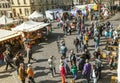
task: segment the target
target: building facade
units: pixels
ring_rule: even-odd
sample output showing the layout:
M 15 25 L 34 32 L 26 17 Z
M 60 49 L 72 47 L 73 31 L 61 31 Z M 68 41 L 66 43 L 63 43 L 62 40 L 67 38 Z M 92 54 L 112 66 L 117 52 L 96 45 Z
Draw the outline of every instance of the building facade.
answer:
M 13 14 L 13 17 L 26 17 L 30 15 L 30 14 L 36 10 L 40 12 L 44 15 L 45 15 L 45 11 L 51 9 L 62 8 L 67 9 L 71 7 L 72 3 L 72 1 L 70 0 L 10 0 L 11 4 L 10 2 Z
M 9 17 L 12 17 L 12 13 L 10 5 L 8 0 L 0 0 L 0 17 L 3 15 L 5 15 Z

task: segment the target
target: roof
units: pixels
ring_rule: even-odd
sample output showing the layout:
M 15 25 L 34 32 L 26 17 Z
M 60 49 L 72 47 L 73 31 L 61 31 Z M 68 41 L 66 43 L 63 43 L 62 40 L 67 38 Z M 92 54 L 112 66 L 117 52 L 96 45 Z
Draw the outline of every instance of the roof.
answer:
M 9 18 L 4 15 L 0 18 L 0 24 L 6 25 L 7 24 L 13 23 L 15 21 L 11 18 Z
M 42 28 L 48 25 L 49 25 L 49 23 L 39 22 L 35 22 L 30 20 L 28 21 L 27 21 L 16 27 L 12 29 L 14 31 L 18 31 L 29 32 L 37 30 Z
M 43 14 L 40 13 L 36 11 L 34 11 L 28 18 L 30 19 L 31 17 L 31 19 L 40 17 L 43 18 Z
M 14 37 L 21 35 L 21 34 L 14 31 L 12 31 L 0 29 L 0 42 Z

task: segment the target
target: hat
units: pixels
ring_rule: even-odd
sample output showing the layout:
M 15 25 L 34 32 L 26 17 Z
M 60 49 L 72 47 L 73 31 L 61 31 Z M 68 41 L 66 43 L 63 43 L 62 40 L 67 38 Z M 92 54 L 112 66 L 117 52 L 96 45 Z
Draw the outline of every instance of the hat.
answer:
M 31 67 L 31 64 L 26 65 L 29 67 Z
M 50 58 L 53 58 L 53 56 L 50 56 Z

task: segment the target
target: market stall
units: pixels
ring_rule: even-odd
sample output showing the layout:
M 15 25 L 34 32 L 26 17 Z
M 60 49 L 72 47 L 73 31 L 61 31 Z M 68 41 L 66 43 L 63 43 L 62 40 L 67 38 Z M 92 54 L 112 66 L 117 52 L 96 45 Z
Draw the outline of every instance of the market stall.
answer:
M 4 15 L 0 18 L 0 24 L 4 25 L 9 24 L 14 22 L 15 21 L 11 18 L 9 18 Z
M 30 21 L 27 21 L 22 24 L 16 27 L 17 27 L 12 29 L 13 31 L 21 31 L 24 32 L 25 38 L 30 41 L 29 42 L 32 42 L 33 45 L 37 39 L 40 39 L 43 38 L 43 34 L 47 34 L 49 29 L 44 27 L 46 27 L 51 24 L 50 23 L 44 23 L 44 22 L 35 22 L 30 20 Z M 43 30 L 43 29 L 45 29 Z M 28 41 L 27 42 L 28 42 Z
M 3 15 L 0 19 L 0 28 L 3 29 L 9 30 L 10 28 L 15 26 L 15 24 L 17 21 L 18 20 L 13 20 L 13 18 L 8 18 L 7 16 Z
M 22 37 L 22 33 L 20 32 L 11 31 L 7 30 L 0 29 L 0 45 L 1 49 L 0 47 L 0 53 L 3 53 L 6 49 L 6 45 L 9 45 L 11 48 L 13 53 L 15 53 L 15 51 L 22 48 L 23 46 Z
M 17 31 L 30 32 L 28 30 L 31 28 L 35 27 L 44 23 L 45 22 L 35 22 L 31 20 L 27 21 L 26 21 L 22 23 L 22 24 L 17 26 L 14 28 L 12 28 L 13 31 Z
M 34 11 L 30 16 L 27 17 L 30 19 L 39 18 L 43 18 L 43 14 L 39 13 L 38 11 Z

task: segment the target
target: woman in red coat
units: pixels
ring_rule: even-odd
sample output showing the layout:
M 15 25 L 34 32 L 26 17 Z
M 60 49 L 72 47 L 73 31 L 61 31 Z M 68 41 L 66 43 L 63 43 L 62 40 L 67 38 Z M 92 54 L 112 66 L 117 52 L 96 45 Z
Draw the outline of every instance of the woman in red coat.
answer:
M 66 73 L 63 61 L 60 65 L 60 74 L 62 79 L 62 83 L 66 83 L 65 82 Z

